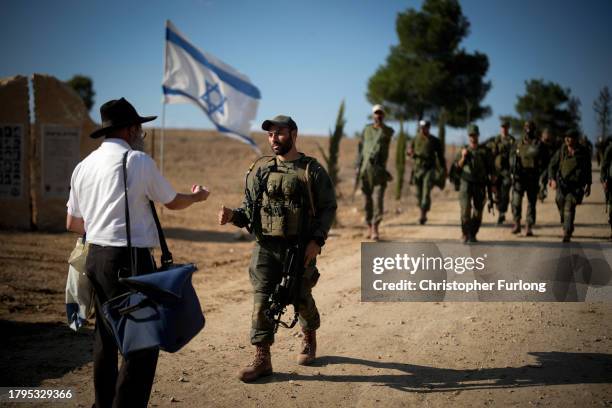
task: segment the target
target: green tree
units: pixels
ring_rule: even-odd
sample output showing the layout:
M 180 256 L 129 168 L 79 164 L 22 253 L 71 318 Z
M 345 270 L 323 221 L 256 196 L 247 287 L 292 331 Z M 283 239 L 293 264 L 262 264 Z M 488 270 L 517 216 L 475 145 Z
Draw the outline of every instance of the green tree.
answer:
M 93 88 L 93 80 L 87 76 L 79 75 L 74 75 L 67 83 L 72 89 L 76 91 L 83 101 L 89 112 L 94 104 L 95 92 Z
M 400 200 L 403 188 L 404 183 L 404 179 L 406 158 L 406 148 L 408 140 L 409 139 L 404 130 L 404 122 L 400 120 L 399 125 L 399 133 L 397 138 L 396 151 L 396 182 L 395 199 Z
M 609 135 L 610 131 L 610 125 L 612 109 L 612 98 L 608 87 L 604 86 L 600 92 L 598 97 L 593 104 L 593 108 L 596 114 L 596 118 L 599 131 L 599 135 L 603 140 Z
M 569 88 L 564 88 L 557 83 L 544 81 L 543 79 L 533 79 L 525 82 L 525 94 L 518 96 L 515 107 L 518 117 L 514 119 L 523 122 L 529 120 L 534 121 L 538 129 L 549 128 L 557 138 L 564 134 L 566 130 L 573 128 L 580 129 L 580 103 L 579 99 L 573 96 Z
M 490 115 L 490 108 L 481 104 L 491 86 L 490 82 L 484 81 L 489 65 L 487 56 L 479 52 L 469 53 L 460 47 L 460 43 L 469 34 L 469 22 L 462 12 L 460 4 L 457 0 L 425 0 L 422 10 L 409 9 L 397 16 L 396 30 L 400 43 L 392 47 L 385 63 L 377 69 L 368 82 L 367 99 L 372 103 L 381 103 L 388 107 L 394 118 L 406 120 L 411 119 L 421 120 L 426 114 L 436 124 L 441 112 L 445 112 L 444 117 L 445 124 L 454 127 L 463 127 L 468 123 Z
M 344 128 L 346 121 L 344 117 L 345 104 L 344 99 L 340 105 L 335 125 L 334 131 L 330 132 L 328 153 L 327 155 L 321 146 L 317 145 L 326 163 L 327 171 L 334 186 L 337 186 L 338 180 L 338 163 L 340 142 L 344 134 Z

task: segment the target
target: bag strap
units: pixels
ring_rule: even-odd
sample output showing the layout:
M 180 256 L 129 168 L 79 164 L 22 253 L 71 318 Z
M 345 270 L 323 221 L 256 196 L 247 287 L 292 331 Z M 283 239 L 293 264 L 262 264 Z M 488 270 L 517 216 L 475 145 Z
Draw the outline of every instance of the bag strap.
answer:
M 124 183 L 125 211 L 126 226 L 127 244 L 129 256 L 129 271 L 131 276 L 134 276 L 133 258 L 131 240 L 131 233 L 129 211 L 128 197 L 127 178 L 127 159 L 129 150 L 124 153 L 122 163 L 123 179 Z
M 161 248 L 162 252 L 161 259 L 161 264 L 162 268 L 167 267 L 173 264 L 173 258 L 171 253 L 168 248 L 164 233 L 159 220 L 156 210 L 155 205 L 153 201 L 149 200 L 151 210 L 157 229 Z

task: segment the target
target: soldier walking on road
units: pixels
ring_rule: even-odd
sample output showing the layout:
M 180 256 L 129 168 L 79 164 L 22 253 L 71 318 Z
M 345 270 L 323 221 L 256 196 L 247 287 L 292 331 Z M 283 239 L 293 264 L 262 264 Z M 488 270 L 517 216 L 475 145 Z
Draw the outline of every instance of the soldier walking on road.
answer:
M 556 139 L 549 128 L 545 128 L 542 132 L 540 139 L 542 152 L 543 169 L 544 168 L 540 183 L 538 195 L 538 199 L 542 202 L 545 200 L 548 194 L 547 185 L 547 181 L 549 177 L 548 172 L 548 167 L 552 158 L 556 152 L 561 147 L 562 141 L 557 143 Z
M 296 144 L 298 127 L 289 116 L 279 115 L 263 122 L 262 129 L 268 133 L 268 141 L 275 155 L 262 157 L 252 165 L 247 176 L 244 202 L 240 208 L 232 209 L 222 206 L 218 216 L 221 226 L 229 222 L 240 228 L 245 227 L 257 238 L 248 272 L 254 292 L 254 302 L 252 318 L 251 342 L 256 348 L 255 361 L 239 372 L 239 379 L 247 383 L 272 373 L 270 346 L 274 343 L 275 325 L 266 313 L 270 308 L 270 298 L 277 284 L 281 281 L 288 252 L 296 244 L 304 247 L 304 272 L 299 287 L 298 299 L 292 299 L 298 307 L 299 320 L 304 336 L 297 362 L 302 365 L 310 364 L 316 356 L 316 331 L 320 325 L 320 316 L 311 292 L 319 277 L 315 262 L 323 247 L 334 219 L 337 206 L 334 187 L 326 171 L 315 159 L 297 151 Z M 258 162 L 260 167 L 253 170 Z
M 461 220 L 462 238 L 464 243 L 472 243 L 477 242 L 476 236 L 481 224 L 488 186 L 492 186 L 495 180 L 492 158 L 487 148 L 478 144 L 479 134 L 479 127 L 473 124 L 468 126 L 469 144 L 461 149 L 454 161 L 451 171 L 459 180 L 459 198 L 461 210 Z
M 418 133 L 411 143 L 407 156 L 414 158 L 414 163 L 412 173 L 412 181 L 416 186 L 416 196 L 420 211 L 419 224 L 424 225 L 427 220 L 427 213 L 430 209 L 431 205 L 431 199 L 430 195 L 433 187 L 437 182 L 437 177 L 438 173 L 442 174 L 442 177 L 446 177 L 446 163 L 444 155 L 444 149 L 439 139 L 430 133 L 430 121 L 421 120 L 419 123 L 420 129 Z
M 591 183 L 591 159 L 589 149 L 579 144 L 579 134 L 577 130 L 569 130 L 566 134 L 565 139 L 565 143 L 555 154 L 551 160 L 548 171 L 549 179 L 549 183 L 552 188 L 557 190 L 556 197 L 556 202 L 560 215 L 561 223 L 563 226 L 563 242 L 570 242 L 571 237 L 574 230 L 574 225 L 576 206 L 582 203 L 583 197 L 590 195 Z
M 603 187 L 606 199 L 607 212 L 608 216 L 608 221 L 611 229 L 610 234 L 610 241 L 612 241 L 612 143 L 609 143 L 602 157 L 601 166 L 601 180 Z
M 514 137 L 509 132 L 510 125 L 509 122 L 503 122 L 501 126 L 500 134 L 489 141 L 486 145 L 492 153 L 494 162 L 494 169 L 496 180 L 497 203 L 498 217 L 497 224 L 502 225 L 505 221 L 505 213 L 507 212 L 510 199 L 510 191 L 512 183 L 510 163 L 510 156 L 515 147 L 516 141 Z
M 533 236 L 532 229 L 536 221 L 536 212 L 537 198 L 539 190 L 540 179 L 544 171 L 544 159 L 540 142 L 536 135 L 536 128 L 534 122 L 529 121 L 524 124 L 524 133 L 522 139 L 517 144 L 511 156 L 511 163 L 513 183 L 512 200 L 512 208 L 514 223 L 512 233 L 517 234 L 521 232 L 521 226 L 522 206 L 523 196 L 527 195 L 526 236 Z
M 384 196 L 387 183 L 392 179 L 386 168 L 389 152 L 389 147 L 394 130 L 384 124 L 385 111 L 381 105 L 374 105 L 372 109 L 374 123 L 367 125 L 362 134 L 358 149 L 357 168 L 362 189 L 365 199 L 365 218 L 368 228 L 367 239 L 379 240 L 379 225 L 382 220 L 384 211 Z

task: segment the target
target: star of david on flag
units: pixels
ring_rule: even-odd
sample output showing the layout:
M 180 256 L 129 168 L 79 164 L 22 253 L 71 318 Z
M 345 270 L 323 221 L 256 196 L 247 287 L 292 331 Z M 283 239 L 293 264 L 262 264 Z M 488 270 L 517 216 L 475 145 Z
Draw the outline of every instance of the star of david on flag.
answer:
M 204 101 L 206 105 L 207 114 L 211 115 L 218 111 L 221 115 L 225 112 L 223 106 L 224 106 L 226 99 L 221 92 L 219 88 L 219 83 L 211 84 L 207 80 L 205 83 L 206 91 L 201 97 Z
M 233 138 L 249 145 L 259 153 L 259 149 L 254 141 L 249 135 L 251 123 L 255 118 L 261 94 L 258 88 L 252 84 L 247 76 L 237 71 L 214 56 L 198 49 L 169 21 L 166 21 L 166 44 L 164 77 L 162 86 L 165 104 L 184 103 L 193 103 L 200 107 L 215 126 L 218 131 L 229 137 Z

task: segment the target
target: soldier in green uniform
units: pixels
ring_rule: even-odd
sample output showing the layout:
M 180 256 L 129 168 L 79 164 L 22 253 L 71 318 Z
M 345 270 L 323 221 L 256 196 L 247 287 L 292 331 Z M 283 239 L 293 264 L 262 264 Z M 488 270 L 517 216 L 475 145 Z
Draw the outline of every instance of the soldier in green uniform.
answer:
M 498 216 L 497 224 L 502 225 L 505 221 L 505 213 L 507 212 L 510 199 L 510 190 L 512 184 L 510 162 L 510 157 L 511 153 L 514 149 L 516 142 L 515 138 L 509 133 L 510 122 L 503 122 L 501 126 L 500 134 L 494 138 L 490 139 L 487 145 L 492 154 L 494 162 L 494 172 L 496 179 L 497 204 Z
M 540 185 L 538 194 L 538 198 L 542 203 L 546 198 L 548 193 L 547 189 L 548 171 L 548 167 L 551 159 L 560 146 L 560 145 L 556 143 L 556 139 L 549 128 L 545 128 L 542 132 L 540 139 L 542 152 L 542 161 L 544 172 L 540 180 Z
M 433 186 L 437 184 L 438 173 L 442 173 L 442 177 L 446 177 L 446 164 L 443 147 L 439 139 L 430 133 L 430 122 L 422 119 L 419 123 L 420 128 L 418 133 L 412 141 L 408 152 L 408 156 L 413 158 L 414 162 L 411 181 L 416 185 L 416 196 L 420 211 L 419 223 L 422 225 L 426 223 L 427 219 L 427 213 L 430 209 L 431 205 L 431 201 L 430 194 Z
M 601 171 L 600 175 L 606 199 L 607 210 L 608 216 L 608 220 L 611 230 L 610 237 L 610 241 L 612 241 L 612 142 L 607 147 L 603 154 L 601 162 Z
M 479 145 L 479 129 L 477 125 L 471 124 L 468 128 L 469 145 L 463 147 L 454 160 L 452 172 L 460 179 L 459 196 L 461 211 L 461 220 L 462 238 L 464 243 L 470 243 L 477 242 L 476 236 L 481 224 L 488 186 L 492 186 L 495 180 L 493 161 L 488 149 L 483 145 Z
M 523 137 L 517 144 L 511 155 L 511 165 L 513 182 L 512 199 L 512 209 L 514 221 L 512 233 L 517 234 L 521 232 L 521 226 L 522 206 L 523 196 L 526 195 L 528 202 L 526 220 L 526 236 L 533 236 L 532 229 L 536 221 L 536 212 L 537 198 L 539 190 L 540 180 L 544 171 L 544 159 L 540 141 L 536 135 L 536 128 L 534 122 L 529 121 L 525 123 Z
M 580 144 L 579 139 L 579 134 L 577 130 L 569 130 L 564 138 L 565 143 L 555 154 L 551 160 L 548 171 L 549 180 L 549 184 L 552 188 L 557 190 L 556 197 L 556 202 L 560 215 L 561 222 L 563 226 L 563 242 L 570 242 L 571 237 L 574 230 L 574 223 L 576 206 L 581 203 L 584 196 L 589 196 L 591 187 L 591 157 L 588 148 Z
M 305 268 L 298 301 L 299 322 L 304 333 L 303 342 L 297 363 L 305 365 L 312 362 L 316 355 L 316 332 L 320 324 L 320 317 L 311 290 L 318 280 L 319 274 L 315 265 L 316 258 L 324 244 L 333 221 L 337 207 L 334 187 L 326 171 L 315 159 L 296 151 L 297 125 L 289 116 L 279 115 L 263 122 L 262 129 L 268 132 L 268 140 L 275 156 L 264 156 L 254 163 L 247 176 L 244 201 L 241 207 L 233 209 L 222 206 L 219 215 L 219 223 L 223 225 L 229 222 L 240 228 L 245 227 L 257 237 L 248 273 L 254 292 L 254 304 L 252 318 L 251 342 L 256 348 L 255 360 L 238 374 L 241 381 L 248 382 L 253 381 L 260 377 L 272 374 L 270 347 L 274 341 L 274 324 L 264 315 L 270 305 L 269 298 L 282 277 L 283 265 L 289 247 L 298 243 L 305 247 Z M 259 168 L 252 171 L 257 163 Z
M 386 164 L 388 159 L 390 143 L 394 130 L 384 124 L 385 111 L 381 105 L 375 105 L 372 109 L 374 123 L 367 125 L 362 133 L 358 148 L 357 167 L 361 184 L 361 188 L 365 198 L 365 220 L 368 227 L 367 239 L 379 240 L 379 225 L 383 218 L 384 206 L 384 196 L 387 183 L 391 180 L 391 176 L 386 169 Z

